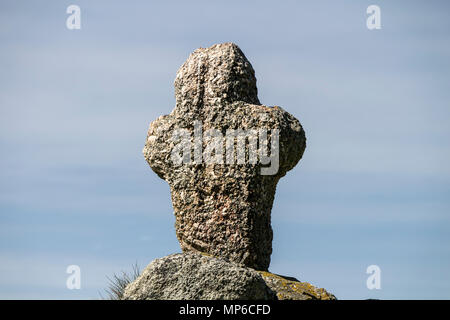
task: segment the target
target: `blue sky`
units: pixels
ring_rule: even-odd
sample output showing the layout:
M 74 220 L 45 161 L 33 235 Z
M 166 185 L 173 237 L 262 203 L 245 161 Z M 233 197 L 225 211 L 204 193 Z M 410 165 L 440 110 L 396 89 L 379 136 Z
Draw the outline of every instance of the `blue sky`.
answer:
M 450 299 L 450 165 L 450 90 L 450 33 L 449 4 L 444 1 L 286 1 L 279 3 L 256 1 L 212 1 L 166 2 L 136 1 L 128 5 L 123 1 L 7 1 L 0 3 L 0 299 L 97 299 L 107 284 L 107 276 L 130 268 L 136 262 L 143 267 L 154 259 L 180 251 L 176 238 L 168 185 L 151 171 L 141 154 L 149 122 L 171 111 L 174 105 L 173 81 L 178 68 L 195 48 L 231 41 L 239 45 L 256 70 L 260 101 L 267 105 L 280 105 L 301 121 L 309 141 L 302 161 L 279 182 L 271 217 L 274 235 L 271 271 L 292 276 L 328 290 L 341 299 Z M 66 266 L 73 264 L 81 266 L 81 290 L 66 289 Z M 366 29 L 366 8 L 372 4 L 380 5 L 382 30 Z M 66 29 L 66 8 L 72 3 L 81 7 L 81 30 Z M 381 290 L 366 289 L 366 268 L 374 263 L 381 268 Z

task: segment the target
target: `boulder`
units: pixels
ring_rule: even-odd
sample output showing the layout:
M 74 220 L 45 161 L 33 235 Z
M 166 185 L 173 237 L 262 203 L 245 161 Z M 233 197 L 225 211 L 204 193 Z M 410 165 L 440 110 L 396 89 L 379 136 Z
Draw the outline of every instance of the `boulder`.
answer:
M 181 254 L 174 254 L 155 260 L 149 264 L 138 278 L 126 287 L 123 299 L 138 300 L 232 300 L 238 299 L 251 300 L 260 300 L 275 299 L 275 294 L 266 284 L 260 274 L 252 269 L 212 257 L 194 253 L 183 253 Z
M 317 288 L 306 282 L 300 282 L 294 278 L 285 277 L 263 271 L 258 271 L 240 264 L 228 262 L 220 258 L 194 253 L 177 253 L 155 260 L 149 264 L 138 278 L 127 286 L 122 297 L 125 300 L 287 300 L 332 300 L 337 299 L 325 290 Z

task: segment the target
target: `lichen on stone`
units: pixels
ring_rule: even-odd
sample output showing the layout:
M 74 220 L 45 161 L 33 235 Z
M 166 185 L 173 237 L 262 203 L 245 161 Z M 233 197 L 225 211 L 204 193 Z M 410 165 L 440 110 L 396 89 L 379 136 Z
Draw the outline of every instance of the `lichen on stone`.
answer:
M 334 300 L 337 298 L 332 294 L 328 293 L 325 289 L 316 287 L 306 282 L 301 282 L 296 279 L 291 278 L 287 278 L 279 275 L 264 271 L 259 271 L 266 283 L 276 294 L 279 300 Z

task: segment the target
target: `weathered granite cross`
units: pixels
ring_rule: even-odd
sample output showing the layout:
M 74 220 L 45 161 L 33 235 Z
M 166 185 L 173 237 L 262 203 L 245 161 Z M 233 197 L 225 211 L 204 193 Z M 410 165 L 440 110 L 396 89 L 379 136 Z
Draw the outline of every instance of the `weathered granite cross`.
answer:
M 195 50 L 177 72 L 175 83 L 176 106 L 170 114 L 161 116 L 150 124 L 143 153 L 151 168 L 170 185 L 175 218 L 176 234 L 183 251 L 197 251 L 240 263 L 258 270 L 268 270 L 272 248 L 271 210 L 278 180 L 297 164 L 303 154 L 306 144 L 305 134 L 298 120 L 281 108 L 261 105 L 258 99 L 255 74 L 253 68 L 240 49 L 234 43 L 225 43 Z

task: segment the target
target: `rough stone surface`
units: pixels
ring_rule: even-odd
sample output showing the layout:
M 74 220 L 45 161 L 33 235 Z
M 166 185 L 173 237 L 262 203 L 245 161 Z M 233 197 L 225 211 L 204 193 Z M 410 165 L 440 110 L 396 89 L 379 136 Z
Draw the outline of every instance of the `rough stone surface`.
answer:
M 242 52 L 235 44 L 225 43 L 206 48 L 200 48 L 193 52 L 177 72 L 175 83 L 176 104 L 174 110 L 168 115 L 161 116 L 150 124 L 146 144 L 143 151 L 145 158 L 153 170 L 170 185 L 173 206 L 176 219 L 176 233 L 183 252 L 193 251 L 205 253 L 248 266 L 258 270 L 268 270 L 272 248 L 271 210 L 278 180 L 297 164 L 303 154 L 306 144 L 305 134 L 298 120 L 278 106 L 272 107 L 261 105 L 258 99 L 255 74 L 251 65 Z M 206 163 L 205 161 L 196 161 L 196 150 L 192 152 L 190 164 L 175 165 L 171 159 L 171 153 L 175 145 L 173 138 L 174 129 L 185 128 L 195 137 L 194 121 L 200 121 L 202 133 L 213 128 L 224 134 L 227 129 L 254 129 L 267 128 L 269 142 L 275 129 L 279 130 L 279 168 L 275 175 L 264 175 L 260 173 L 264 166 L 260 162 L 253 164 Z M 202 151 L 207 147 L 203 138 Z
M 238 300 L 259 300 L 276 299 L 276 295 L 265 283 L 261 275 L 252 269 L 248 268 L 216 258 L 193 253 L 172 254 L 163 258 L 157 259 L 150 263 L 138 278 L 126 287 L 123 297 L 126 300 Z

